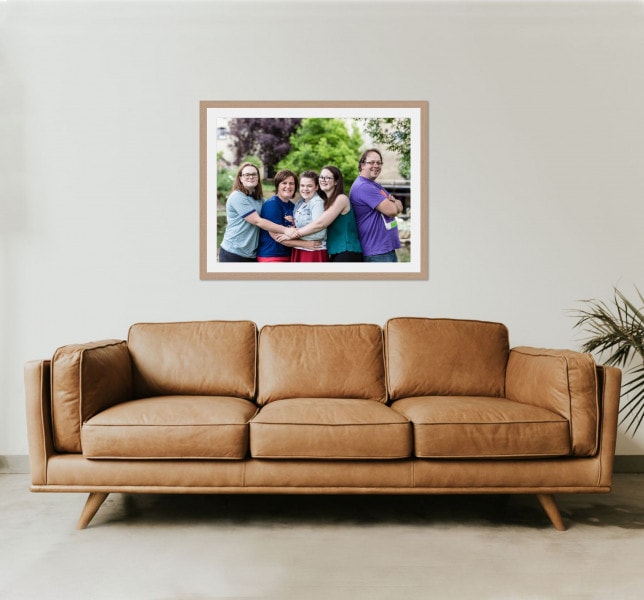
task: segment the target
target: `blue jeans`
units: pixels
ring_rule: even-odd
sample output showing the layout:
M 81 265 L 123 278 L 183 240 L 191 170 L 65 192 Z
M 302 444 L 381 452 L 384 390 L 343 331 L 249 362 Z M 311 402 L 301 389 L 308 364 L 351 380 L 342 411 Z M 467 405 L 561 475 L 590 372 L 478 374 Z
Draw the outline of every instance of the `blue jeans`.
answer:
M 395 250 L 382 254 L 373 255 L 369 256 L 364 255 L 364 262 L 398 262 L 397 256 Z

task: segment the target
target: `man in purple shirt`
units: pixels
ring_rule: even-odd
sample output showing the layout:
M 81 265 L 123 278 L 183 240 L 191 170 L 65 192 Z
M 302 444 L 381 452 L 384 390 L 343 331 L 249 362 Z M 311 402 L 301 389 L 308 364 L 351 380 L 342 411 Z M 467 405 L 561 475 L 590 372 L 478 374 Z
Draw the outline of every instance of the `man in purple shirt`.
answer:
M 397 262 L 397 256 L 395 250 L 401 247 L 395 216 L 403 212 L 403 206 L 401 201 L 393 197 L 388 191 L 375 181 L 382 169 L 382 155 L 378 149 L 368 149 L 361 155 L 359 162 L 359 176 L 352 185 L 350 192 L 350 199 L 355 215 L 360 240 L 363 250 L 365 262 Z

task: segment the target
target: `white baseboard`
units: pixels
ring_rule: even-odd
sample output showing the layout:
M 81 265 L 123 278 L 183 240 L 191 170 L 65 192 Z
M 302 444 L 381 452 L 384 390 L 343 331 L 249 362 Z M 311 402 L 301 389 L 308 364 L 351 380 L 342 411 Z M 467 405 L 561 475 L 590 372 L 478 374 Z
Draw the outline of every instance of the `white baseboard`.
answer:
M 30 473 L 29 459 L 28 455 L 0 455 L 0 474 L 26 474 Z

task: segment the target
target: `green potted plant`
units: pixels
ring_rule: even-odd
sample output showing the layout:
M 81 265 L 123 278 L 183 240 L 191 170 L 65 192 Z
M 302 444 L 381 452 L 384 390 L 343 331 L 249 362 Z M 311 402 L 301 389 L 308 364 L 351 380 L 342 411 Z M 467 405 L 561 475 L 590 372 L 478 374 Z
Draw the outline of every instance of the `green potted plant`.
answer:
M 613 300 L 609 303 L 597 300 L 584 300 L 584 307 L 574 312 L 577 319 L 575 326 L 584 330 L 588 335 L 583 344 L 582 352 L 597 352 L 606 364 L 624 369 L 624 381 L 622 387 L 622 398 L 626 401 L 620 408 L 620 424 L 627 423 L 626 433 L 632 429 L 632 436 L 636 433 L 644 418 L 644 295 L 636 288 L 642 306 L 639 308 L 618 289 L 614 288 Z

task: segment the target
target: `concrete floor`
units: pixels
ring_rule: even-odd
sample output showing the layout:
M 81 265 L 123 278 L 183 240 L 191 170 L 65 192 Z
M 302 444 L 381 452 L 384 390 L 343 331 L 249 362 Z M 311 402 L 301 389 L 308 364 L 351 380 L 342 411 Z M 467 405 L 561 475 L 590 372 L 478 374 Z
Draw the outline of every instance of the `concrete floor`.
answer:
M 407 599 L 644 599 L 644 474 L 615 474 L 612 494 L 558 496 L 558 502 L 569 531 L 559 532 L 552 527 L 534 497 L 397 497 L 207 496 L 111 495 L 86 531 L 74 530 L 85 498 L 78 494 L 31 494 L 28 475 L 0 475 L 0 599 L 181 600 L 268 598 L 278 600 Z

